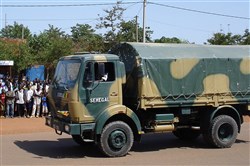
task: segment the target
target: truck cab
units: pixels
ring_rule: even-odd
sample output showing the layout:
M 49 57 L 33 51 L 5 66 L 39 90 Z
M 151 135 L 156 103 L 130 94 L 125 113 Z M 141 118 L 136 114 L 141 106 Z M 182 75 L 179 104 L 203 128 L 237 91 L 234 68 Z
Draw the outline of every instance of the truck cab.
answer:
M 62 134 L 64 132 L 71 135 L 76 142 L 80 144 L 86 144 L 86 142 L 99 142 L 102 130 L 110 117 L 119 117 L 123 119 L 127 119 L 137 131 L 140 130 L 139 120 L 134 113 L 123 105 L 122 90 L 122 85 L 126 82 L 126 78 L 124 64 L 119 60 L 118 56 L 110 54 L 85 54 L 81 55 L 75 55 L 63 57 L 59 60 L 55 73 L 53 81 L 49 91 L 49 104 L 51 112 L 51 116 L 46 117 L 46 125 L 54 128 L 58 134 Z M 120 146 L 121 148 L 125 140 L 123 132 L 117 131 L 112 137 L 115 141 L 117 138 L 121 142 L 114 145 L 114 147 Z

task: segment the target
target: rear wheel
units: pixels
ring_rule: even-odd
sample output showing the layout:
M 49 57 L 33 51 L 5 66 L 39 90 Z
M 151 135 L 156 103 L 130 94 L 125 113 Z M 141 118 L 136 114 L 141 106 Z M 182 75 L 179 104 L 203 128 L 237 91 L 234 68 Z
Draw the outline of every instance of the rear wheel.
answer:
M 131 148 L 133 144 L 134 138 L 133 133 L 130 127 L 125 123 L 121 121 L 114 121 L 116 122 L 112 122 L 107 125 L 106 125 L 101 134 L 99 145 L 100 148 L 104 154 L 110 157 L 119 157 L 123 156 L 127 154 Z
M 200 131 L 198 130 L 194 130 L 186 128 L 182 128 L 184 129 L 177 129 L 177 130 L 172 132 L 175 136 L 182 140 L 188 140 L 186 141 L 193 140 L 194 140 L 200 136 Z
M 232 117 L 225 115 L 221 115 L 212 120 L 212 121 L 206 133 L 204 133 L 205 138 L 212 146 L 220 148 L 228 148 L 232 146 L 232 145 L 236 140 L 238 132 L 238 127 L 236 122 Z

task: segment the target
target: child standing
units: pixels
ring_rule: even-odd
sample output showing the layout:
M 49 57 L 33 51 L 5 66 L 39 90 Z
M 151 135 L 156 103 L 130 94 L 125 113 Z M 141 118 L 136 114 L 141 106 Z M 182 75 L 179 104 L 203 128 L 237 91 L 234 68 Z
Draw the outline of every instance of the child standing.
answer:
M 2 92 L 0 95 L 0 115 L 2 118 L 5 114 L 5 92 L 3 89 Z
M 48 114 L 47 98 L 47 96 L 46 89 L 43 89 L 42 104 L 42 116 L 47 116 Z

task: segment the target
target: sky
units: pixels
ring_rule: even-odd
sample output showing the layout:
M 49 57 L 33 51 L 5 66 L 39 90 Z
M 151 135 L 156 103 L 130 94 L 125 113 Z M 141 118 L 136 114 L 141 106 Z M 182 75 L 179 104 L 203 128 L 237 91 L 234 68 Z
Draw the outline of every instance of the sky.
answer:
M 152 39 L 158 39 L 163 36 L 172 38 L 175 37 L 198 44 L 202 44 L 212 37 L 214 33 L 220 32 L 236 34 L 243 34 L 245 29 L 249 29 L 250 25 L 250 0 L 182 0 L 147 0 L 145 20 L 146 27 L 150 27 L 153 32 Z M 90 5 L 93 4 L 100 4 L 115 3 L 117 0 L 71 0 L 73 1 L 65 0 L 0 0 L 0 28 L 4 28 L 7 25 L 13 25 L 14 21 L 27 27 L 31 30 L 32 34 L 38 34 L 49 28 L 49 24 L 53 25 L 70 34 L 71 27 L 75 26 L 77 23 L 82 24 L 90 24 L 95 30 L 96 24 L 99 24 L 98 18 L 105 15 L 104 9 L 111 9 L 113 5 Z M 123 0 L 123 4 L 121 6 L 126 9 L 123 14 L 123 19 L 126 21 L 132 20 L 137 14 L 139 26 L 143 26 L 143 0 Z M 71 6 L 55 6 L 39 7 L 36 5 L 73 5 Z M 96 29 L 96 33 L 104 34 L 105 30 L 100 30 Z M 25 7 L 25 5 L 29 5 L 29 7 Z M 30 5 L 35 5 L 31 7 Z

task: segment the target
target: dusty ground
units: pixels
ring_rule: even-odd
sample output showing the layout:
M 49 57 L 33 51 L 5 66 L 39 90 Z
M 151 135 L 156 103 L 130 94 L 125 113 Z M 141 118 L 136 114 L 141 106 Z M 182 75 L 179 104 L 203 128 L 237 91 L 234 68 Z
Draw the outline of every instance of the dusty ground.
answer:
M 0 135 L 13 134 L 25 133 L 44 132 L 48 131 L 52 131 L 54 130 L 50 128 L 45 125 L 45 118 L 17 118 L 9 119 L 11 118 L 5 119 L 6 118 L 1 118 L 0 121 Z M 250 122 L 250 116 L 245 116 L 244 118 L 244 122 Z
M 0 135 L 13 134 L 29 133 L 38 132 L 52 131 L 53 129 L 50 128 L 45 125 L 45 118 L 11 118 L 5 119 L 7 118 L 1 118 L 0 121 Z

